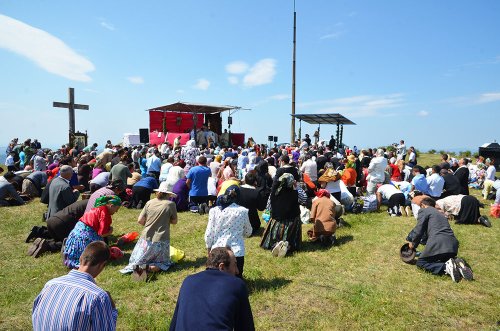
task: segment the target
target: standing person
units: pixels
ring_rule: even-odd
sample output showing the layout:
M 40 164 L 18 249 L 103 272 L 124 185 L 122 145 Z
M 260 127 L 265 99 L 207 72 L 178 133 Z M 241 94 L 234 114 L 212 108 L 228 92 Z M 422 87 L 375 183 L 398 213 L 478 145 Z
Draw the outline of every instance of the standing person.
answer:
M 273 249 L 273 256 L 283 257 L 289 252 L 299 250 L 301 245 L 301 226 L 299 202 L 299 196 L 297 190 L 296 181 L 291 173 L 284 173 L 278 179 L 278 184 L 272 189 L 270 197 L 270 208 L 271 218 L 263 234 L 260 246 L 265 249 Z
M 200 156 L 198 159 L 198 165 L 191 168 L 186 176 L 187 178 L 186 184 L 190 189 L 189 193 L 190 201 L 198 205 L 202 204 L 206 204 L 208 201 L 208 188 L 207 190 L 208 179 L 211 175 L 211 170 L 206 166 L 207 160 L 205 156 Z
M 7 157 L 5 161 L 5 165 L 7 166 L 7 171 L 13 172 L 17 170 L 16 169 L 14 157 L 16 153 L 13 151 L 11 151 Z
M 80 256 L 79 269 L 70 271 L 67 275 L 53 279 L 46 283 L 44 287 L 33 303 L 32 318 L 33 327 L 34 331 L 55 330 L 100 330 L 107 331 L 116 329 L 116 325 L 118 313 L 111 295 L 96 285 L 95 278 L 103 271 L 110 256 L 109 248 L 103 241 L 97 241 L 88 245 Z
M 412 145 L 409 149 L 410 153 L 409 157 L 408 166 L 412 168 L 416 166 L 414 165 L 417 165 L 417 157 L 415 149 Z
M 400 140 L 400 144 L 396 146 L 397 151 L 396 152 L 397 156 L 397 160 L 401 160 L 405 161 L 407 153 L 406 146 L 404 140 Z
M 231 249 L 227 247 L 216 247 L 210 251 L 207 261 L 206 270 L 186 277 L 180 289 L 175 310 L 170 325 L 170 331 L 183 330 L 189 331 L 206 330 L 224 330 L 247 331 L 255 330 L 251 308 L 248 298 L 248 293 L 246 285 L 242 280 L 234 276 L 239 273 L 235 256 Z
M 118 211 L 121 205 L 121 199 L 117 196 L 104 196 L 97 199 L 94 206 L 96 206 L 91 211 L 84 214 L 68 236 L 67 240 L 63 248 L 63 254 L 64 264 L 71 269 L 79 268 L 80 257 L 85 249 L 91 242 L 104 240 L 102 239 L 112 234 L 113 230 L 111 216 Z
M 458 179 L 459 182 L 461 187 L 461 191 L 460 194 L 469 195 L 469 186 L 468 188 L 469 181 L 469 177 L 470 173 L 468 167 L 468 159 L 462 157 L 459 161 L 459 168 L 454 172 L 454 176 Z
M 372 159 L 368 168 L 367 189 L 367 193 L 371 195 L 371 194 L 375 194 L 377 184 L 382 184 L 385 179 L 385 170 L 387 166 L 387 160 L 384 156 L 384 152 L 381 148 L 376 151 L 376 157 L 372 158 Z
M 416 249 L 420 243 L 423 236 L 427 234 L 427 239 L 425 248 L 421 253 L 416 263 L 417 266 L 436 275 L 447 274 L 451 277 L 454 282 L 458 282 L 462 277 L 467 280 L 473 280 L 473 275 L 472 270 L 467 266 L 463 260 L 457 257 L 459 243 L 454 234 L 450 226 L 447 218 L 439 211 L 435 207 L 435 202 L 432 198 L 426 197 L 420 203 L 420 209 L 417 219 L 417 224 L 408 237 L 409 243 L 411 249 Z
M 217 247 L 230 247 L 236 257 L 237 265 L 239 272 L 238 277 L 242 278 L 244 267 L 244 258 L 245 254 L 244 237 L 249 237 L 252 233 L 252 227 L 249 220 L 248 213 L 248 209 L 237 204 L 239 197 L 239 186 L 233 185 L 227 188 L 224 194 L 217 197 L 216 207 L 210 209 L 209 214 L 209 218 L 204 238 L 208 252 Z
M 132 272 L 137 268 L 144 268 L 144 265 L 149 265 L 149 271 L 155 272 L 168 270 L 172 263 L 170 259 L 170 224 L 177 224 L 177 212 L 175 203 L 168 199 L 176 196 L 173 192 L 168 191 L 166 182 L 162 182 L 156 192 L 156 198 L 148 201 L 145 205 L 138 218 L 138 223 L 144 227 L 140 237 L 130 257 L 129 264 L 119 272 L 126 273 Z
M 49 201 L 48 205 L 47 218 L 61 210 L 67 206 L 73 203 L 77 200 L 79 196 L 79 192 L 77 189 L 73 189 L 70 185 L 70 180 L 73 175 L 73 170 L 71 166 L 67 165 L 63 165 L 59 170 L 60 176 L 52 180 L 49 187 Z
M 331 139 L 329 141 L 328 146 L 331 152 L 332 151 L 335 149 L 335 140 L 333 135 L 331 135 Z

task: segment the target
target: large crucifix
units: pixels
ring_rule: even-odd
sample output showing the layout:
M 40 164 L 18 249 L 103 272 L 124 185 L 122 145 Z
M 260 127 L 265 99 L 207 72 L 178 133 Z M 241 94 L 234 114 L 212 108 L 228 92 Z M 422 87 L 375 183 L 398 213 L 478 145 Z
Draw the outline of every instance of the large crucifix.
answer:
M 73 147 L 73 139 L 75 131 L 75 109 L 89 110 L 89 106 L 88 105 L 76 104 L 74 102 L 74 88 L 69 88 L 69 103 L 57 102 L 53 102 L 53 107 L 66 108 L 69 110 L 69 147 Z

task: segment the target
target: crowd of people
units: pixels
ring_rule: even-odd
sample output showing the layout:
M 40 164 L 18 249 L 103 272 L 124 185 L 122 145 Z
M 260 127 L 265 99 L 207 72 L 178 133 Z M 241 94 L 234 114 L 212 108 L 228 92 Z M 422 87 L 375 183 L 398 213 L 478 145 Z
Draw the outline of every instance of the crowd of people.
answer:
M 415 147 L 406 148 L 404 140 L 387 148 L 362 149 L 337 146 L 333 137 L 328 143 L 312 142 L 309 137 L 295 143 L 272 148 L 249 141 L 245 146 L 231 146 L 223 140 L 222 144 L 199 131 L 183 147 L 176 138 L 173 144 L 136 146 L 129 148 L 107 143 L 102 152 L 97 153 L 98 143 L 80 149 L 63 147 L 55 151 L 43 149 L 38 141 L 28 139 L 21 145 L 16 138 L 8 145 L 6 166 L 8 170 L 0 179 L 0 206 L 18 206 L 38 197 L 47 205 L 46 226 L 34 226 L 25 241 L 32 242 L 27 254 L 36 258 L 45 252 L 62 252 L 63 262 L 71 271 L 68 275 L 49 281 L 35 301 L 33 311 L 34 330 L 52 329 L 55 322 L 72 329 L 84 329 L 92 325 L 102 330 L 113 329 L 116 324 L 117 313 L 110 295 L 98 288 L 94 281 L 109 259 L 110 251 L 105 242 L 113 233 L 112 216 L 122 207 L 141 210 L 137 222 L 143 229 L 127 264 L 120 272 L 135 276 L 168 270 L 173 263 L 170 257 L 170 224 L 177 224 L 182 211 L 209 215 L 204 237 L 208 256 L 207 271 L 185 278 L 170 329 L 198 329 L 207 321 L 223 329 L 253 329 L 252 315 L 244 280 L 245 237 L 261 236 L 260 246 L 278 259 L 301 251 L 303 226 L 309 224 L 307 240 L 326 246 L 336 245 L 336 229 L 346 224 L 342 216 L 351 213 L 377 211 L 385 204 L 389 217 L 414 216 L 418 223 L 406 238 L 412 250 L 423 244 L 426 248 L 418 254 L 417 266 L 436 275 L 447 274 L 455 281 L 474 279 L 468 263 L 458 257 L 458 242 L 449 224 L 452 218 L 459 224 L 481 224 L 490 228 L 490 220 L 480 213 L 481 202 L 469 193 L 469 186 L 483 188 L 484 200 L 494 194 L 495 204 L 500 204 L 500 182 L 495 176 L 494 160 L 478 158 L 474 164 L 468 158 L 454 159 L 443 153 L 441 163 L 427 168 L 419 166 Z M 76 308 L 69 298 L 85 300 L 87 306 Z M 97 299 L 99 309 L 89 309 Z M 61 310 L 50 308 L 53 304 L 61 305 Z M 73 317 L 63 312 L 76 310 Z M 259 210 L 265 222 L 263 230 Z

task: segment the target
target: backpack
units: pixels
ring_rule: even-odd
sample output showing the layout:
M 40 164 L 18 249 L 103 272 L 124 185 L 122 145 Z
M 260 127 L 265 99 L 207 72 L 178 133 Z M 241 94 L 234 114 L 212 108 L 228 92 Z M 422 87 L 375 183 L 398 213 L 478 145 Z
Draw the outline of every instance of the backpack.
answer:
M 371 195 L 359 197 L 363 200 L 363 212 L 369 212 L 376 211 L 377 209 L 377 199 L 375 194 L 373 194 Z

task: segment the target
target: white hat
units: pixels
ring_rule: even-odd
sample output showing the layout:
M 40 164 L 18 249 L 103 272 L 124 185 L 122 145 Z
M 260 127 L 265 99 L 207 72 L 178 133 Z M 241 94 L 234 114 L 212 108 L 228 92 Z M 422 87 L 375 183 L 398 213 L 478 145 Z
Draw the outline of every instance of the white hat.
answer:
M 159 188 L 154 190 L 154 191 L 168 194 L 172 195 L 174 197 L 178 196 L 176 194 L 172 192 L 167 189 L 168 185 L 166 181 L 165 181 L 161 183 L 160 182 Z

